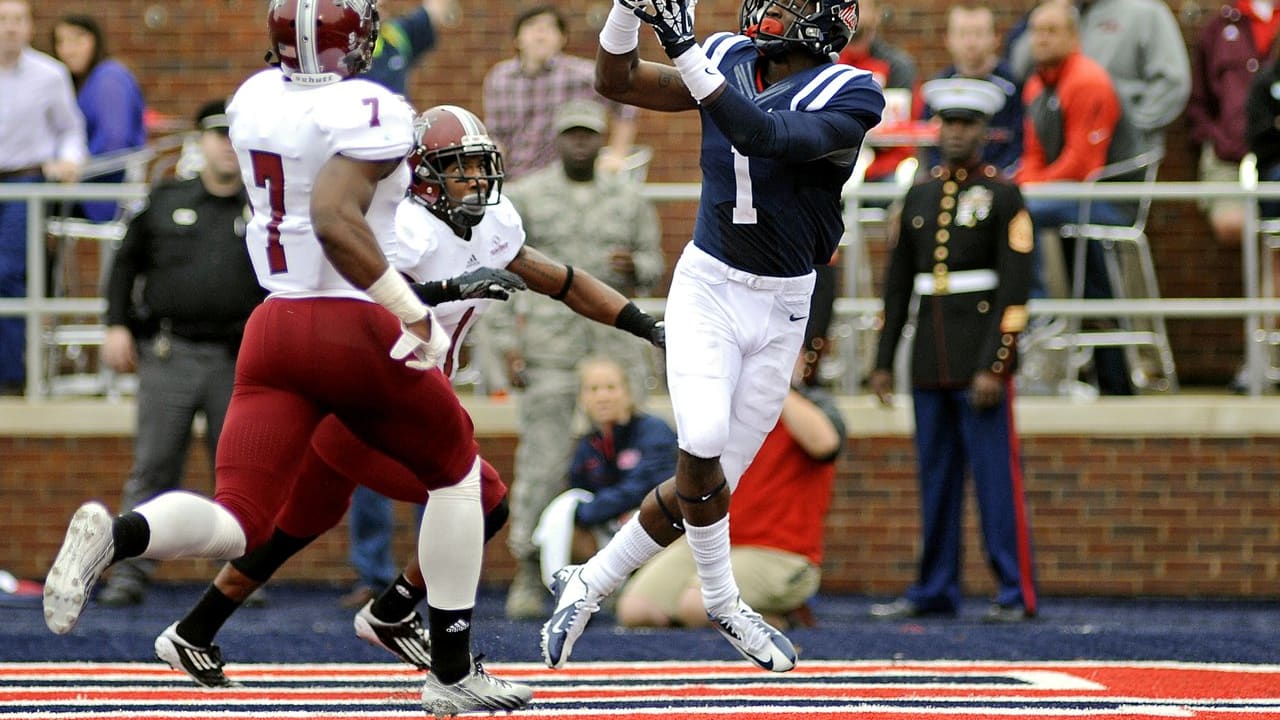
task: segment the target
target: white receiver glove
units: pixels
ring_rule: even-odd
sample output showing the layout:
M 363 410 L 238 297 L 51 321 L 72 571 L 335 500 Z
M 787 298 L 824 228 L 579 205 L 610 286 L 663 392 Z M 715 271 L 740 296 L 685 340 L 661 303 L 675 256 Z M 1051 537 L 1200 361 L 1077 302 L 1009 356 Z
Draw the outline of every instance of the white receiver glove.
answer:
M 406 360 L 406 365 L 411 368 L 425 371 L 441 368 L 451 348 L 450 340 L 440 326 L 433 313 L 428 310 L 427 319 L 432 329 L 429 340 L 425 340 L 409 330 L 402 321 L 402 334 L 390 351 L 390 357 L 397 360 Z

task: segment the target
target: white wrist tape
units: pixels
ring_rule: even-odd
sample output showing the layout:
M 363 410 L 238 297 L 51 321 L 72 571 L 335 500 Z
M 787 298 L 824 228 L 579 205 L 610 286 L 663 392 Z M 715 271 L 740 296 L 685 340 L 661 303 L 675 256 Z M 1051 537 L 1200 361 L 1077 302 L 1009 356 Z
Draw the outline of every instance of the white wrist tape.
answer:
M 387 309 L 406 324 L 417 322 L 427 316 L 427 308 L 413 292 L 402 276 L 391 266 L 371 285 L 365 291 L 370 298 Z
M 699 103 L 725 83 L 725 79 L 721 72 L 709 62 L 700 44 L 696 43 L 673 61 L 681 77 L 693 98 Z
M 613 55 L 622 55 L 630 53 L 638 47 L 638 35 L 641 24 L 640 19 L 630 10 L 614 2 L 599 35 L 599 42 L 602 49 Z

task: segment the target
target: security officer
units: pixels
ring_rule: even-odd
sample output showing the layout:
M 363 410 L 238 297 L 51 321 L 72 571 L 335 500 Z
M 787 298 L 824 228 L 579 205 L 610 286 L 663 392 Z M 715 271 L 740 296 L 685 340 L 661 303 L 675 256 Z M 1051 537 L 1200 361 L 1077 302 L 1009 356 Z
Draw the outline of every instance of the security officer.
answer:
M 643 340 L 620 337 L 615 330 L 581 317 L 561 303 L 522 298 L 494 309 L 491 338 L 501 346 L 514 385 L 523 385 L 519 413 L 520 442 L 515 457 L 508 545 L 517 562 L 517 574 L 508 593 L 506 608 L 508 618 L 543 618 L 549 596 L 542 584 L 537 553 L 531 537 L 540 515 L 552 499 L 567 489 L 567 473 L 575 435 L 572 430 L 579 383 L 576 367 L 582 358 L 599 354 L 616 360 L 627 369 L 636 401 L 642 401 L 650 374 L 648 348 Z M 659 220 L 654 206 L 624 177 L 596 173 L 596 160 L 605 143 L 606 109 L 597 102 L 577 100 L 566 103 L 557 113 L 554 124 L 559 161 L 503 188 L 522 216 L 529 246 L 583 269 L 628 296 L 648 294 L 664 273 Z
M 934 614 L 955 615 L 960 605 L 961 526 L 966 465 L 974 478 L 988 560 L 996 575 L 999 593 L 983 619 L 992 622 L 1016 622 L 1036 615 L 1037 606 L 1019 445 L 1013 419 L 1013 395 L 1018 335 L 1027 322 L 1026 304 L 1031 276 L 1032 225 L 1018 187 L 979 160 L 989 118 L 1001 107 L 1006 96 L 999 88 L 984 80 L 956 78 L 930 81 L 923 86 L 924 98 L 941 119 L 939 143 L 943 164 L 907 192 L 885 282 L 883 327 L 870 386 L 884 405 L 892 405 L 893 361 L 914 294 L 919 297 L 911 364 L 923 531 L 919 576 L 903 598 L 871 607 L 873 617 L 888 619 Z
M 206 420 L 206 441 L 211 468 L 233 385 L 235 362 L 243 329 L 250 312 L 265 296 L 255 277 L 244 242 L 248 206 L 237 158 L 230 142 L 223 100 L 206 103 L 196 116 L 203 166 L 195 178 L 159 183 L 150 194 L 147 207 L 132 220 L 114 260 L 107 287 L 107 332 L 102 351 L 103 361 L 118 372 L 136 369 L 139 381 L 133 467 L 123 492 L 122 506 L 127 509 L 179 485 L 186 462 L 194 415 L 202 411 Z M 123 606 L 141 603 L 155 562 L 130 560 L 117 565 L 96 599 L 100 604 Z

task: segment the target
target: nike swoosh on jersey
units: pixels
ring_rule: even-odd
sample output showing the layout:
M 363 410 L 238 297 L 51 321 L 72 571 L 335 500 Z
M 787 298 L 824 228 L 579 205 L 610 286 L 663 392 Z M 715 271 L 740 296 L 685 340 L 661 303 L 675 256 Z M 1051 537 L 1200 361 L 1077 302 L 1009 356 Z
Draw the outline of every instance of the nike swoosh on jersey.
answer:
M 806 318 L 808 316 L 802 315 L 798 316 L 794 314 L 789 314 L 789 320 L 793 322 Z

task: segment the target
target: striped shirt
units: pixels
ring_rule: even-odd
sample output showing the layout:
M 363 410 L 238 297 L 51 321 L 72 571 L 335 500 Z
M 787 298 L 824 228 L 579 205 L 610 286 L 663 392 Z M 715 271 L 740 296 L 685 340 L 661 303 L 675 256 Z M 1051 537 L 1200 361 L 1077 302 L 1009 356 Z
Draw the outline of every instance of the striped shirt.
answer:
M 635 116 L 635 108 L 606 100 L 594 91 L 594 62 L 586 59 L 562 54 L 552 58 L 542 72 L 534 75 L 523 74 L 517 57 L 502 61 L 492 67 L 484 80 L 483 95 L 486 129 L 501 148 L 507 179 L 514 179 L 551 164 L 559 159 L 554 144 L 553 120 L 558 109 L 569 100 L 590 99 L 605 104 L 615 119 L 632 120 Z

